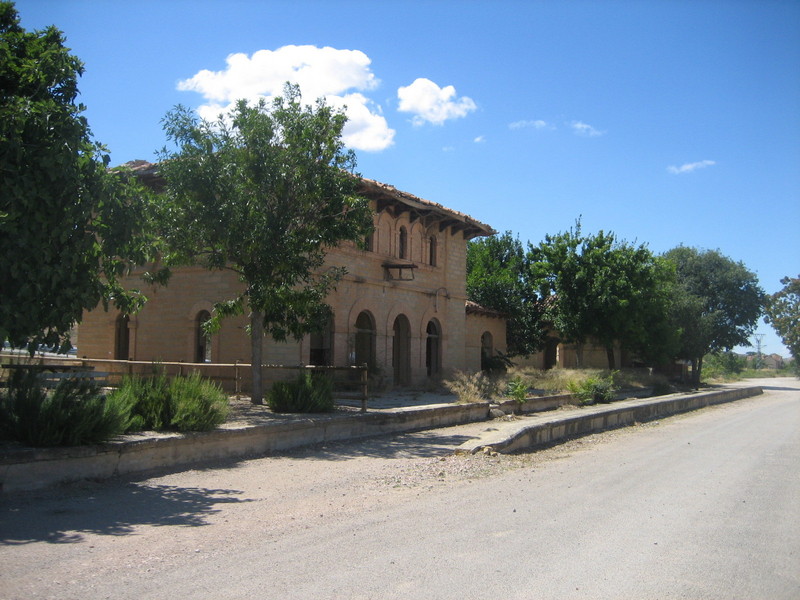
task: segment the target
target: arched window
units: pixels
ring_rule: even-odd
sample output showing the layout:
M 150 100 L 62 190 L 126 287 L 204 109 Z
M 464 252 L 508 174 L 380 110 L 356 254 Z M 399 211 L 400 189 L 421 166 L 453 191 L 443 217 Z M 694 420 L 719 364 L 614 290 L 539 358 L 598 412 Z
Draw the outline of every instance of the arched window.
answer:
M 120 314 L 117 318 L 115 324 L 115 339 L 114 358 L 117 360 L 128 360 L 130 357 L 130 353 L 129 349 L 130 341 L 129 323 L 130 319 L 128 315 Z
M 428 260 L 428 264 L 432 266 L 436 266 L 437 262 L 437 240 L 436 236 L 429 236 Z
M 355 325 L 355 334 L 353 354 L 351 358 L 352 364 L 359 365 L 367 364 L 372 369 L 375 365 L 375 330 L 374 321 L 371 314 L 367 311 L 363 311 L 358 315 Z
M 196 315 L 194 326 L 195 352 L 194 361 L 195 363 L 211 362 L 211 338 L 203 331 L 203 326 L 211 317 L 210 312 L 203 310 Z
M 429 377 L 438 375 L 441 370 L 441 329 L 438 320 L 434 319 L 428 323 L 426 331 L 427 332 L 426 343 L 426 362 L 427 374 Z
M 485 331 L 481 337 L 481 366 L 482 370 L 486 370 L 490 368 L 490 361 L 494 355 L 493 342 L 493 338 L 491 332 Z
M 364 239 L 363 246 L 364 251 L 375 252 L 374 239 L 374 231 L 368 234 Z
M 406 316 L 401 314 L 396 317 L 393 327 L 393 354 L 394 384 L 403 386 L 410 384 L 411 374 L 411 362 L 410 358 L 411 346 L 411 329 L 409 321 Z
M 309 364 L 317 366 L 333 366 L 333 351 L 332 347 L 333 331 L 332 322 L 329 320 L 324 328 L 318 332 L 314 332 L 310 334 L 310 345 Z
M 405 259 L 409 258 L 408 253 L 408 231 L 404 226 L 400 228 L 398 242 L 398 258 Z

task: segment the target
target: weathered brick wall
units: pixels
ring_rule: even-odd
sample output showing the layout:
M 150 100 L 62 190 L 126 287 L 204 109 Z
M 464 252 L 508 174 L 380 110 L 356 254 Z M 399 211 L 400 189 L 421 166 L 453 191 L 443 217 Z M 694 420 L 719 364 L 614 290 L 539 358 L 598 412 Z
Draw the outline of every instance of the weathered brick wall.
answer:
M 506 320 L 493 316 L 471 313 L 466 316 L 465 371 L 478 371 L 481 367 L 482 336 L 486 332 L 490 333 L 493 341 L 492 348 L 494 356 L 498 351 L 504 354 L 507 352 L 506 341 Z
M 344 265 L 348 273 L 328 299 L 333 309 L 333 364 L 343 366 L 352 363 L 355 340 L 355 323 L 361 311 L 368 311 L 375 323 L 375 352 L 385 383 L 392 384 L 393 328 L 398 315 L 406 315 L 411 327 L 409 354 L 411 385 L 419 385 L 427 379 L 428 324 L 432 321 L 438 324 L 442 374 L 454 369 L 480 369 L 480 336 L 484 327 L 492 331 L 497 348 L 505 349 L 505 326 L 501 319 L 469 319 L 469 325 L 465 312 L 466 242 L 462 234 L 448 228 L 440 232 L 437 225 L 426 229 L 420 221 L 410 222 L 407 213 L 395 217 L 383 212 L 376 216 L 373 251 L 359 249 L 350 242 L 328 252 L 325 268 Z M 211 311 L 215 303 L 235 297 L 242 286 L 234 273 L 227 271 L 210 272 L 199 268 L 177 269 L 167 287 L 147 289 L 148 303 L 130 322 L 130 359 L 193 362 L 195 356 L 196 319 L 201 310 Z M 99 308 L 85 313 L 79 328 L 79 355 L 95 358 L 114 358 L 114 326 L 117 313 Z M 245 333 L 247 319 L 243 317 L 225 321 L 211 343 L 212 362 L 250 361 L 250 339 Z M 308 335 L 304 340 L 279 343 L 265 338 L 263 359 L 266 364 L 296 365 L 309 363 L 310 341 Z M 401 226 L 407 231 L 408 260 L 398 258 Z M 386 262 L 413 263 L 417 268 L 402 270 L 403 279 L 398 279 L 399 271 L 384 268 Z M 431 236 L 435 239 L 435 264 L 431 266 Z M 142 285 L 135 277 L 128 280 L 130 286 Z

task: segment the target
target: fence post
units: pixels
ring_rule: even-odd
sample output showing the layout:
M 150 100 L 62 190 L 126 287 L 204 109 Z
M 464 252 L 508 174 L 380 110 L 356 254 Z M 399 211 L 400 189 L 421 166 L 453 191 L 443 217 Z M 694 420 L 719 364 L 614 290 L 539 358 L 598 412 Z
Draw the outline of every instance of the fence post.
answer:
M 362 404 L 361 412 L 367 412 L 368 385 L 368 369 L 367 364 L 363 364 L 361 371 L 361 382 Z
M 241 386 L 240 381 L 239 364 L 239 360 L 237 359 L 234 364 L 235 387 L 235 391 L 237 402 L 240 398 Z

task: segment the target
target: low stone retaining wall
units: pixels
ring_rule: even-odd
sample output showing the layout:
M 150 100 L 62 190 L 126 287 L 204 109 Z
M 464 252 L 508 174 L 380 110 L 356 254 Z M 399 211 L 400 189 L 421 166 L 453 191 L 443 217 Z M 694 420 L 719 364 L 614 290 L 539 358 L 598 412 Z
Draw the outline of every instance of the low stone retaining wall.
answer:
M 455 452 L 460 453 L 475 453 L 484 448 L 501 453 L 509 453 L 544 445 L 570 438 L 651 420 L 757 395 L 764 393 L 760 387 L 736 388 L 686 394 L 677 394 L 645 399 L 633 399 L 607 404 L 584 407 L 579 410 L 528 418 L 517 425 L 462 444 Z
M 35 449 L 19 448 L 0 455 L 0 493 L 39 489 L 61 483 L 86 479 L 101 479 L 162 468 L 179 468 L 209 460 L 242 458 L 314 444 L 449 426 L 485 420 L 489 417 L 489 403 L 447 404 L 389 409 L 372 412 L 299 417 L 251 426 L 227 426 L 207 433 L 131 435 L 109 443 L 84 447 Z M 761 394 L 761 388 L 731 388 L 723 390 L 617 402 L 613 404 L 584 407 L 579 410 L 550 412 L 504 424 L 486 437 L 465 443 L 457 452 L 475 452 L 487 446 L 496 451 L 511 452 L 576 436 L 654 419 L 707 406 Z M 522 408 L 539 411 L 548 402 L 554 407 L 568 403 L 570 396 L 534 399 Z
M 551 410 L 570 404 L 577 404 L 571 394 L 556 395 L 528 398 L 522 405 L 514 400 L 507 400 L 495 405 L 506 414 L 526 414 Z
M 22 448 L 0 455 L 0 493 L 38 489 L 61 483 L 86 479 L 102 479 L 160 468 L 175 468 L 203 461 L 263 454 L 313 444 L 425 429 L 444 427 L 487 419 L 489 403 L 457 404 L 388 409 L 377 412 L 324 415 L 298 418 L 282 422 L 269 422 L 261 425 L 223 428 L 204 433 L 131 435 L 109 443 L 84 447 L 32 449 Z

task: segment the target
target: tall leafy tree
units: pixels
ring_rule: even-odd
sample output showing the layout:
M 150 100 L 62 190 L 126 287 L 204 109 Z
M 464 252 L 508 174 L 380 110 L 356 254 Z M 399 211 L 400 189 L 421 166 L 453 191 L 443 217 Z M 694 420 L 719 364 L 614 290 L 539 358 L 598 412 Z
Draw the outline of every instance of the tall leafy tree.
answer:
M 680 345 L 677 357 L 691 361 L 693 382 L 696 388 L 700 384 L 703 356 L 711 352 L 727 351 L 736 346 L 750 346 L 749 339 L 755 330 L 758 320 L 761 315 L 765 297 L 755 274 L 748 270 L 742 262 L 737 262 L 714 250 L 702 250 L 680 246 L 665 253 L 664 257 L 675 265 L 677 281 L 672 315 L 675 325 L 680 328 Z
M 657 362 L 670 352 L 669 344 L 674 338 L 667 324 L 672 274 L 669 266 L 652 254 L 645 245 L 636 246 L 617 240 L 613 233 L 600 232 L 592 235 L 583 235 L 579 220 L 574 229 L 552 236 L 548 235 L 542 243 L 529 249 L 530 265 L 545 279 L 554 299 L 549 304 L 549 314 L 554 326 L 564 340 L 576 344 L 579 366 L 582 366 L 582 349 L 587 340 L 593 339 L 606 348 L 609 369 L 614 369 L 616 362 L 614 348 L 617 343 L 625 350 L 633 351 L 646 360 Z
M 767 322 L 771 324 L 791 353 L 795 363 L 796 368 L 800 367 L 800 275 L 796 278 L 784 277 L 780 282 L 785 286 L 780 291 L 767 297 L 765 309 Z
M 263 333 L 281 342 L 320 329 L 330 310 L 324 299 L 343 273 L 342 269 L 321 270 L 326 250 L 344 240 L 361 240 L 373 226 L 368 202 L 356 196 L 355 154 L 344 149 L 340 135 L 347 117 L 318 100 L 314 107 L 304 105 L 298 87 L 286 85 L 285 92 L 269 106 L 264 100 L 252 106 L 241 100 L 232 111 L 213 122 L 198 119 L 193 112 L 179 106 L 165 115 L 164 130 L 176 149 L 162 152 L 161 173 L 167 181 L 161 220 L 170 263 L 195 263 L 210 269 L 231 269 L 239 275 L 243 284 L 240 294 L 216 305 L 209 330 L 219 327 L 220 318 L 249 312 L 253 371 L 252 403 L 263 402 L 261 373 Z
M 545 341 L 546 334 L 543 317 L 544 307 L 538 292 L 541 282 L 535 279 L 521 242 L 508 231 L 501 235 L 496 235 L 469 242 L 467 249 L 467 293 L 469 299 L 485 307 L 504 313 L 507 317 L 507 347 L 509 356 L 527 356 L 541 349 Z
M 100 144 L 93 141 L 82 105 L 76 102 L 79 76 L 83 73 L 83 63 L 66 49 L 62 33 L 52 26 L 40 31 L 28 32 L 20 26 L 18 15 L 12 3 L 0 1 L 0 211 L 0 341 L 9 340 L 17 346 L 27 342 L 32 350 L 40 343 L 67 345 L 69 330 L 85 309 L 95 308 L 99 302 L 113 301 L 125 311 L 134 311 L 143 299 L 119 286 L 118 277 L 126 271 L 125 257 L 142 263 L 147 247 L 131 227 L 146 218 L 145 194 L 123 174 L 107 172 L 108 158 Z

